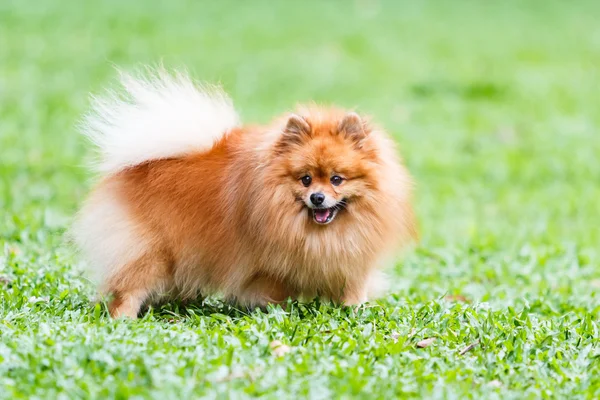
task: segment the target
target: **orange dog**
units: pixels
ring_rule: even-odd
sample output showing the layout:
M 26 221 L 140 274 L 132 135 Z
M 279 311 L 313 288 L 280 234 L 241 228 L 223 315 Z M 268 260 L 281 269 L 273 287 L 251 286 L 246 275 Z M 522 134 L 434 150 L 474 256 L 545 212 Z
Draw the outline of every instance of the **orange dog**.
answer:
M 416 235 L 410 202 L 411 180 L 397 157 L 393 143 L 384 132 L 353 112 L 310 106 L 289 114 L 266 127 L 241 126 L 229 98 L 218 88 L 197 86 L 183 75 L 171 76 L 161 73 L 150 79 L 122 78 L 127 94 L 99 101 L 86 121 L 86 132 L 102 153 L 99 169 L 104 176 L 84 205 L 73 227 L 74 239 L 99 280 L 102 292 L 112 295 L 110 315 L 136 317 L 142 305 L 164 297 L 194 298 L 199 295 L 221 294 L 230 301 L 249 307 L 281 302 L 288 298 L 308 299 L 318 296 L 348 304 L 361 304 L 381 288 L 380 269 L 383 257 Z

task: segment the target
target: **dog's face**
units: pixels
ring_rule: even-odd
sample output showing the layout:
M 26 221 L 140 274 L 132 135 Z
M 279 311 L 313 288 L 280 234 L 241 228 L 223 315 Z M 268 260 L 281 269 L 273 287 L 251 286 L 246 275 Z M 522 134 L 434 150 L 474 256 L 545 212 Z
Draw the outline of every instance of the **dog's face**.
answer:
M 283 168 L 280 169 L 281 183 L 298 206 L 294 207 L 306 216 L 310 222 L 319 225 L 327 225 L 356 211 L 361 199 L 365 198 L 376 186 L 372 171 L 375 154 L 368 144 L 369 128 L 356 113 L 339 114 L 335 113 L 327 116 L 320 115 L 318 120 L 312 120 L 310 116 L 291 115 L 276 147 Z

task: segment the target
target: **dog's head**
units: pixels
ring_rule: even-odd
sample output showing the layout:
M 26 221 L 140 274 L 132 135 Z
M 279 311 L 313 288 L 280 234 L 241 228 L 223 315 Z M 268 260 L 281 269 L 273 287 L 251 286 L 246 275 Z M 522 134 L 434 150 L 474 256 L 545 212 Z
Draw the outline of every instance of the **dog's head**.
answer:
M 293 265 L 310 264 L 342 267 L 366 262 L 383 248 L 414 234 L 414 224 L 410 200 L 411 185 L 409 176 L 397 156 L 394 144 L 383 131 L 373 127 L 365 118 L 353 112 L 312 106 L 300 109 L 278 121 L 265 133 L 248 137 L 259 146 L 248 153 L 260 158 L 259 167 L 254 171 L 239 172 L 248 175 L 250 197 L 246 214 L 248 233 L 262 239 L 261 245 L 267 244 L 275 249 L 286 249 L 281 253 L 271 253 L 272 257 L 281 256 L 281 265 L 289 261 Z
M 353 112 L 345 112 L 333 109 L 323 109 L 314 107 L 304 109 L 287 117 L 273 150 L 274 158 L 272 164 L 279 180 L 278 184 L 284 187 L 290 199 L 294 199 L 296 212 L 304 213 L 312 224 L 325 226 L 351 212 L 353 207 L 359 207 L 360 200 L 373 194 L 378 184 L 375 171 L 378 158 L 377 152 L 370 140 L 371 129 L 365 119 Z

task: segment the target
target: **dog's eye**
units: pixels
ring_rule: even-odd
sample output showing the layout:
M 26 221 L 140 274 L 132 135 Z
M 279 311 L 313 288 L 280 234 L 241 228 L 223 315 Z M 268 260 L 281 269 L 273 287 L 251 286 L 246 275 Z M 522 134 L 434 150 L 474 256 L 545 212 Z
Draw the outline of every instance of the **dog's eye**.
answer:
M 307 187 L 311 184 L 312 180 L 312 178 L 308 175 L 301 177 L 301 181 L 304 186 Z
M 335 175 L 330 178 L 330 181 L 333 186 L 338 186 L 343 182 L 343 178 L 339 176 Z

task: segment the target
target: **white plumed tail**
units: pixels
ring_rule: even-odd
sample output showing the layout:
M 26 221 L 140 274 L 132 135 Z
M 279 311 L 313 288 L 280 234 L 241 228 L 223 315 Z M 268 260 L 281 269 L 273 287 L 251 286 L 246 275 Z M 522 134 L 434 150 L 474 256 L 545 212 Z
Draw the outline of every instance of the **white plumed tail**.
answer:
M 158 71 L 146 77 L 137 78 L 127 74 L 121 74 L 121 84 L 125 90 L 124 94 L 112 93 L 105 98 L 95 99 L 92 111 L 84 120 L 83 131 L 98 148 L 100 154 L 99 171 L 103 173 L 115 173 L 127 167 L 137 165 L 147 161 L 180 156 L 191 152 L 209 149 L 217 139 L 239 124 L 238 116 L 229 97 L 219 87 L 196 85 L 185 73 L 169 74 L 163 71 Z

